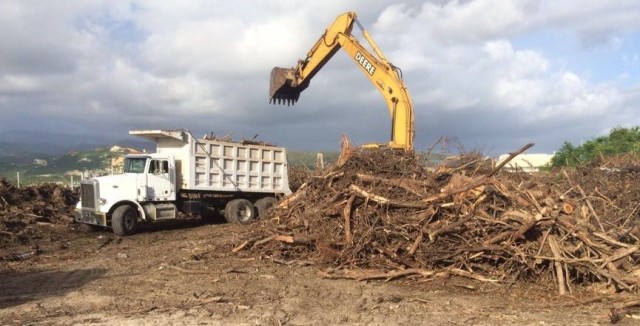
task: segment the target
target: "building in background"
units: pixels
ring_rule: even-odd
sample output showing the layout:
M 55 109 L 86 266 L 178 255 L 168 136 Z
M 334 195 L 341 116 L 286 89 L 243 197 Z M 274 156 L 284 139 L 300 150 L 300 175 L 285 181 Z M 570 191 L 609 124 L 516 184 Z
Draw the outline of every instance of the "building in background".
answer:
M 502 170 L 514 172 L 516 171 L 531 172 L 537 172 L 543 167 L 549 167 L 551 164 L 551 160 L 555 154 L 520 154 L 504 166 Z M 499 165 L 509 157 L 509 154 L 504 154 L 499 156 L 496 165 Z

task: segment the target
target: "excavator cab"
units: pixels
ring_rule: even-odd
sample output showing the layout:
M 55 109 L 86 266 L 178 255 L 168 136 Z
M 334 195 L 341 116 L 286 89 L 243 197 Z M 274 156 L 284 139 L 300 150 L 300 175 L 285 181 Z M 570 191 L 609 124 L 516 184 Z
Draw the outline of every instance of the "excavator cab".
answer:
M 269 97 L 270 99 L 269 103 L 278 104 L 284 104 L 291 105 L 298 101 L 300 94 L 308 85 L 308 83 L 304 83 L 300 85 L 296 85 L 295 68 L 286 68 L 274 67 L 271 72 L 270 81 Z

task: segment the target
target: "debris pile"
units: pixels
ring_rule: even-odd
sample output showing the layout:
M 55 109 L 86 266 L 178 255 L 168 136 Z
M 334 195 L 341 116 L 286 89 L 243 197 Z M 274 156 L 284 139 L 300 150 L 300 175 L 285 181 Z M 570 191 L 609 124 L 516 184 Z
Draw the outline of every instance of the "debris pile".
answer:
M 77 193 L 70 189 L 53 184 L 17 188 L 0 176 L 0 245 L 10 242 L 27 243 L 36 235 L 35 226 L 45 224 L 67 224 L 73 222 L 73 212 L 74 206 L 78 199 Z
M 308 179 L 312 177 L 313 171 L 303 166 L 288 166 L 288 176 L 289 186 L 292 191 L 297 191 Z
M 640 231 L 637 223 L 640 212 L 640 175 L 629 172 L 615 172 L 591 168 L 537 175 L 499 172 L 501 165 L 488 172 L 483 160 L 468 160 L 454 168 L 442 168 L 431 172 L 423 168 L 413 154 L 389 150 L 350 150 L 336 167 L 325 175 L 313 178 L 281 203 L 268 219 L 263 221 L 253 237 L 240 244 L 234 251 L 248 248 L 281 261 L 295 262 L 310 261 L 329 265 L 330 269 L 322 272 L 324 277 L 357 279 L 438 278 L 456 275 L 486 282 L 510 283 L 520 280 L 553 282 L 561 294 L 570 293 L 575 285 L 609 281 L 617 289 L 636 292 L 640 283 Z

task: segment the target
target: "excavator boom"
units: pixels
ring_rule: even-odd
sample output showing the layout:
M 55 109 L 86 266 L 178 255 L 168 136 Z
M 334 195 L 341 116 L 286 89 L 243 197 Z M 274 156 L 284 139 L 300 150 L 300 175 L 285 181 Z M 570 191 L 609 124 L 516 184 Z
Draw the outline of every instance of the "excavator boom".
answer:
M 309 85 L 310 81 L 334 55 L 338 50 L 342 49 L 346 51 L 364 74 L 382 95 L 388 107 L 392 122 L 391 139 L 388 146 L 394 148 L 401 148 L 409 151 L 413 150 L 414 125 L 412 103 L 407 89 L 402 79 L 399 69 L 390 63 L 366 30 L 364 30 L 357 20 L 355 12 L 348 12 L 339 16 L 314 45 L 303 60 L 299 60 L 296 67 L 290 68 L 274 67 L 271 72 L 269 94 L 270 103 L 291 105 L 297 102 L 301 94 Z M 373 50 L 375 55 L 361 45 L 357 38 L 351 33 L 354 23 L 358 25 L 364 37 Z

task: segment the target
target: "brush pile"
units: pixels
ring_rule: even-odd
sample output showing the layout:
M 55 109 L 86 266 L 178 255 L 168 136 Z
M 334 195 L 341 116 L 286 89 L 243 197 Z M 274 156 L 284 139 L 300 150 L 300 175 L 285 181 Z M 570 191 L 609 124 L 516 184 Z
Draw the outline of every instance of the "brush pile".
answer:
M 50 224 L 68 224 L 73 222 L 73 212 L 74 206 L 78 199 L 77 195 L 73 190 L 53 184 L 49 184 L 19 188 L 15 187 L 0 176 L 0 244 L 4 245 L 9 242 L 28 243 L 30 239 L 37 236 L 35 226 Z
M 279 261 L 294 262 L 310 261 L 330 266 L 321 274 L 328 278 L 374 279 L 419 278 L 432 279 L 456 275 L 484 282 L 508 283 L 522 280 L 554 283 L 561 294 L 571 292 L 576 285 L 607 281 L 620 290 L 637 292 L 640 281 L 640 230 L 638 224 L 640 209 L 640 176 L 631 169 L 618 170 L 590 168 L 537 175 L 501 172 L 479 157 L 465 158 L 457 166 L 450 164 L 432 171 L 424 169 L 413 154 L 389 150 L 361 150 L 349 149 L 332 171 L 311 179 L 293 194 L 281 202 L 268 219 L 262 221 L 253 237 L 240 244 L 234 251 L 249 248 Z

